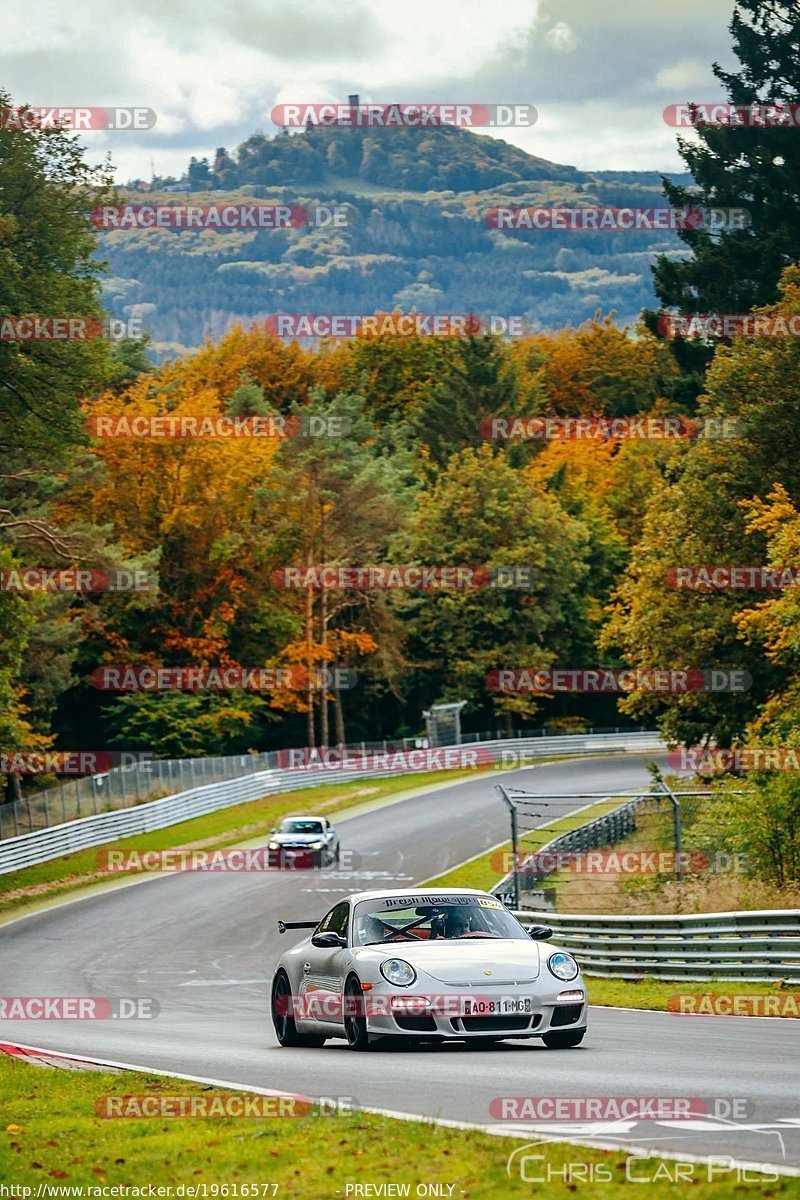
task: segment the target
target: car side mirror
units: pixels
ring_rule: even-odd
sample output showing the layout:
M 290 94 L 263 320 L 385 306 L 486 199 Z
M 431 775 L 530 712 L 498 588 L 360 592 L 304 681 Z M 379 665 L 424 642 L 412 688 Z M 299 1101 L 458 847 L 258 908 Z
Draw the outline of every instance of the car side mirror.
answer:
M 533 925 L 528 928 L 528 932 L 531 939 L 536 940 L 548 940 L 553 936 L 553 932 L 552 928 L 542 925 Z
M 316 933 L 311 938 L 312 945 L 321 948 L 344 948 L 347 944 L 346 939 L 341 935 L 331 931 Z

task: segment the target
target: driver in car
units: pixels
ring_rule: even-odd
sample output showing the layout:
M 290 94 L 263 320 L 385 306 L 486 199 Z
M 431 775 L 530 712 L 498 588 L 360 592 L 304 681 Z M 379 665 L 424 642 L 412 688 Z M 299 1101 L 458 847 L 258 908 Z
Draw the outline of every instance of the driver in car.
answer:
M 444 936 L 451 939 L 460 938 L 467 935 L 471 932 L 469 915 L 462 909 L 455 909 L 450 911 L 447 916 Z

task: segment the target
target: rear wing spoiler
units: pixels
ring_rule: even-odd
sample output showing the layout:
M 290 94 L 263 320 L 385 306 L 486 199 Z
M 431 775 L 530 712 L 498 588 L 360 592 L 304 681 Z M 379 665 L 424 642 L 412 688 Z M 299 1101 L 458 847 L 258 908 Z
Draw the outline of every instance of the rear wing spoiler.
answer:
M 319 923 L 319 920 L 295 922 L 286 922 L 279 920 L 277 924 L 279 934 L 283 934 L 290 929 L 315 929 Z

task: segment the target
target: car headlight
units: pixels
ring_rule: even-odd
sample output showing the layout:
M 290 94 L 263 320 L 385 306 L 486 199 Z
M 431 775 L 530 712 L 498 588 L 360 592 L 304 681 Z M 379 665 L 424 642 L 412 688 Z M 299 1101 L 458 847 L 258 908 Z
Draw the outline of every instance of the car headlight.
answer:
M 313 851 L 321 850 L 324 846 L 324 842 L 320 841 L 316 841 L 318 842 L 311 843 L 308 848 Z
M 412 966 L 404 960 L 397 958 L 393 958 L 380 963 L 380 971 L 386 980 L 396 986 L 409 986 L 414 983 L 417 977 L 416 972 Z
M 547 965 L 552 975 L 555 975 L 556 979 L 562 979 L 566 982 L 575 978 L 580 969 L 571 954 L 565 954 L 563 950 L 559 950 L 556 954 L 551 954 L 547 961 Z
M 268 850 L 276 850 L 280 849 L 280 844 L 273 841 L 268 844 Z

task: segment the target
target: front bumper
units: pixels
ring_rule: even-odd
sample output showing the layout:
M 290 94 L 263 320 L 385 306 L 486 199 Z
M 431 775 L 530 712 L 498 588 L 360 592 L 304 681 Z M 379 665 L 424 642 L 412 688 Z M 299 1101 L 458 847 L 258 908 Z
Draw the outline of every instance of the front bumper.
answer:
M 381 1004 L 378 988 L 369 993 L 373 1003 L 367 1007 L 366 1017 L 368 1033 L 378 1036 L 397 1036 L 460 1040 L 492 1037 L 535 1038 L 554 1030 L 585 1029 L 587 1022 L 587 1001 L 585 988 L 580 978 L 572 983 L 545 989 L 534 986 L 490 989 L 466 988 L 448 988 L 447 993 L 433 994 L 416 986 L 398 998 L 406 1002 L 401 1008 L 396 1002 L 399 992 L 395 987 Z M 500 1011 L 479 1012 L 483 998 L 499 1002 Z M 431 1002 L 426 1009 L 419 1001 L 420 996 L 427 996 Z M 521 1001 L 526 1011 L 519 1011 Z
M 268 849 L 268 866 L 277 870 L 293 871 L 319 868 L 327 863 L 328 857 L 325 850 L 312 851 L 302 847 L 281 847 L 276 850 Z

